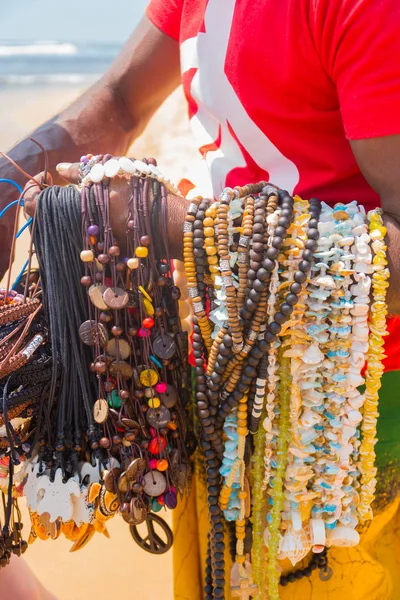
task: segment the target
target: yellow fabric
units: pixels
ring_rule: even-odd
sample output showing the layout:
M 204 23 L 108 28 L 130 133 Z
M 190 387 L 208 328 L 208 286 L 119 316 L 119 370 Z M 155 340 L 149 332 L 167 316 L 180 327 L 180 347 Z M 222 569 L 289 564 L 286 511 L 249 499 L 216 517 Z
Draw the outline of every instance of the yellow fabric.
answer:
M 280 588 L 282 600 L 400 600 L 400 512 L 399 499 L 375 517 L 367 532 L 362 535 L 360 546 L 353 548 L 334 548 L 329 551 L 329 564 L 333 570 L 333 577 L 325 583 L 320 580 L 318 570 L 312 576 Z M 198 479 L 194 485 L 190 497 L 180 504 L 174 512 L 174 553 L 173 557 L 175 600 L 203 600 L 202 589 L 207 537 L 209 526 L 204 485 Z M 229 567 L 227 573 L 227 584 L 229 584 Z M 226 599 L 231 598 L 227 592 Z

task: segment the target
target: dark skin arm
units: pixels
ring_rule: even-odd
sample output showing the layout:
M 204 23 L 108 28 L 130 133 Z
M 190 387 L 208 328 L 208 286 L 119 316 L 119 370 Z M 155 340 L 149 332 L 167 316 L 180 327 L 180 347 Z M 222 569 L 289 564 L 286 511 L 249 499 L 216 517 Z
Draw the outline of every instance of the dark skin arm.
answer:
M 400 135 L 351 141 L 353 153 L 364 176 L 373 189 L 379 194 L 384 214 L 384 222 L 387 228 L 387 241 L 389 266 L 391 275 L 390 280 L 390 285 L 387 298 L 389 309 L 392 314 L 400 314 L 400 171 L 398 164 L 398 156 L 400 156 Z M 178 198 L 169 196 L 169 210 L 170 220 L 168 227 L 172 255 L 179 259 L 182 253 L 182 236 L 176 236 L 176 232 L 182 230 L 185 213 L 185 202 Z M 115 231 L 123 238 L 125 228 L 126 216 L 124 208 L 127 201 L 127 193 L 122 189 L 114 190 L 114 203 L 111 207 L 111 215 L 114 220 Z M 77 165 L 72 165 L 70 171 L 70 181 L 77 181 Z M 36 198 L 37 190 L 32 192 L 32 196 Z M 29 210 L 33 212 L 33 206 Z
M 353 141 L 350 144 L 361 171 L 368 182 L 381 198 L 381 205 L 384 212 L 384 222 L 387 229 L 387 241 L 390 276 L 390 285 L 387 298 L 390 314 L 400 314 L 400 172 L 398 161 L 400 154 L 400 135 L 399 135 Z
M 120 55 L 106 74 L 68 108 L 33 132 L 32 136 L 44 146 L 48 153 L 50 171 L 56 175 L 55 183 L 66 182 L 54 169 L 60 161 L 74 162 L 83 154 L 91 152 L 124 155 L 135 138 L 139 136 L 153 114 L 166 98 L 180 84 L 179 44 L 158 30 L 147 18 L 143 18 L 125 45 Z M 27 138 L 15 146 L 8 155 L 27 172 L 33 175 L 43 170 L 43 156 L 39 148 Z M 14 214 L 11 209 L 0 222 L 0 280 L 7 268 Z M 0 159 L 0 178 L 10 178 L 25 186 L 26 180 L 4 159 Z M 0 197 L 0 210 L 15 198 L 15 189 L 3 184 Z

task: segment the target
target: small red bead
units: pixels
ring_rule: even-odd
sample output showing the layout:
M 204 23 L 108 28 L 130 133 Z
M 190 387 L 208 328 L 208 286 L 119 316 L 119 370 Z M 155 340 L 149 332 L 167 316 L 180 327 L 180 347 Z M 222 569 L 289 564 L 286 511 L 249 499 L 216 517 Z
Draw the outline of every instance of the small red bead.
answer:
M 150 453 L 155 455 L 158 454 L 164 450 L 166 446 L 166 442 L 164 438 L 162 437 L 158 437 L 160 438 L 153 438 L 150 443 L 149 445 L 149 449 Z
M 153 318 L 150 317 L 148 317 L 143 320 L 142 325 L 144 328 L 149 329 L 153 328 L 155 323 Z
M 140 241 L 140 243 L 142 246 L 149 247 L 151 243 L 151 239 L 150 236 L 146 235 L 145 236 L 141 236 Z
M 88 287 L 92 285 L 92 278 L 89 276 L 83 276 L 81 279 L 81 283 L 84 287 Z
M 100 263 L 102 264 L 106 264 L 110 261 L 110 257 L 106 254 L 99 254 L 97 258 Z
M 120 252 L 120 248 L 118 246 L 114 245 L 109 248 L 108 252 L 110 256 L 119 256 Z
M 111 393 L 115 388 L 116 387 L 114 381 L 110 380 L 107 380 L 104 384 L 104 388 L 107 393 Z
M 111 321 L 112 319 L 112 315 L 106 312 L 101 312 L 99 316 L 99 320 L 104 323 L 107 323 Z

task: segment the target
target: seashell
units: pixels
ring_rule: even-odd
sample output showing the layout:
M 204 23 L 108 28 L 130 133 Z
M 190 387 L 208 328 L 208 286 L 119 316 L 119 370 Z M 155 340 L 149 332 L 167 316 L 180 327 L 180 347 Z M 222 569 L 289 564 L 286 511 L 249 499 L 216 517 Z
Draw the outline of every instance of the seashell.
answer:
M 354 388 L 358 387 L 364 384 L 364 378 L 354 373 L 348 373 L 346 377 L 346 383 Z
M 362 394 L 358 394 L 357 396 L 348 400 L 349 403 L 352 408 L 356 410 L 362 407 L 365 401 L 365 396 Z
M 305 427 L 312 427 L 316 424 L 321 422 L 322 420 L 322 416 L 316 413 L 311 410 L 305 410 L 300 418 L 300 420 L 301 424 Z
M 295 358 L 301 358 L 303 354 L 303 352 L 301 349 L 291 348 L 287 350 L 286 350 L 283 355 L 284 357 Z
M 327 538 L 326 542 L 328 546 L 349 547 L 357 546 L 360 540 L 360 536 L 358 532 L 354 529 L 343 525 L 339 525 L 333 529 L 327 529 Z
M 333 218 L 336 220 L 344 220 L 344 221 L 349 219 L 349 215 L 347 214 L 346 210 L 340 209 L 338 210 L 334 210 L 333 213 Z
M 330 219 L 326 221 L 320 220 L 318 224 L 318 230 L 321 237 L 319 241 L 320 243 L 321 238 L 330 234 L 334 232 L 334 223 Z M 322 214 L 321 217 L 322 219 Z
M 354 263 L 354 268 L 356 272 L 371 274 L 375 271 L 374 270 L 371 264 L 367 264 L 366 262 L 359 262 L 361 261 Z
M 357 241 L 355 244 L 356 253 L 364 256 L 370 254 L 370 248 L 368 244 L 362 241 Z
M 283 537 L 282 543 L 280 547 L 281 552 L 284 553 L 294 566 L 306 556 L 312 548 L 311 533 L 308 525 L 298 531 L 294 530 L 292 525 L 289 523 L 285 534 Z
M 352 336 L 353 334 L 353 339 L 364 342 L 368 342 L 369 335 L 369 331 L 368 327 L 364 327 L 356 323 L 355 323 L 353 327 Z
M 299 428 L 299 433 L 301 442 L 303 445 L 307 445 L 311 443 L 320 436 L 318 434 L 313 428 Z
M 354 237 L 350 236 L 346 236 L 348 237 L 343 237 L 338 241 L 338 245 L 341 247 L 350 246 L 354 243 Z
M 361 422 L 362 418 L 362 415 L 360 411 L 356 410 L 352 410 L 347 413 L 348 420 L 357 425 L 357 424 Z
M 352 219 L 355 226 L 362 225 L 362 226 L 366 227 L 365 223 L 365 219 L 362 214 L 358 213 L 356 213 L 353 217 L 353 219 Z
M 276 211 L 275 213 L 269 214 L 266 219 L 266 220 L 269 225 L 276 226 L 280 217 L 280 216 Z
M 301 448 L 297 446 L 290 446 L 289 451 L 291 454 L 297 458 L 304 459 L 308 456 L 310 452 L 307 452 L 306 448 Z M 312 445 L 312 451 L 314 451 L 314 447 Z
M 360 225 L 355 225 L 357 226 L 353 227 L 352 232 L 355 236 L 360 236 L 364 234 L 367 234 L 367 226 L 364 224 Z M 353 220 L 354 222 L 354 219 Z
M 328 270 L 330 268 L 328 264 L 323 262 L 319 262 L 315 264 L 315 267 L 320 270 Z
M 328 289 L 332 289 L 331 290 L 336 288 L 336 285 L 334 280 L 332 276 L 328 275 L 323 275 L 316 278 L 316 283 L 324 288 Z
M 355 316 L 363 316 L 368 314 L 369 310 L 369 306 L 366 304 L 355 304 L 353 308 L 350 311 L 351 314 Z
M 349 439 L 354 436 L 357 430 L 356 427 L 355 427 L 348 425 L 342 425 L 342 441 L 348 443 Z
M 304 352 L 303 359 L 302 357 L 304 363 L 308 364 L 317 364 L 324 360 L 324 355 L 320 350 L 317 345 L 313 344 Z
M 316 258 L 320 258 L 325 259 L 333 258 L 337 253 L 336 249 L 330 249 L 332 250 L 328 250 L 319 252 L 319 251 L 314 253 L 314 257 Z
M 317 300 L 321 300 L 323 301 L 330 297 L 330 290 L 328 290 L 321 288 L 317 288 L 312 291 L 309 296 L 311 298 L 316 298 Z
M 363 353 L 359 352 L 352 352 L 350 356 L 350 362 L 352 366 L 357 367 L 360 371 L 363 367 L 365 362 L 365 356 Z
M 338 233 L 332 233 L 329 238 L 330 240 L 333 244 L 338 242 L 344 237 Z

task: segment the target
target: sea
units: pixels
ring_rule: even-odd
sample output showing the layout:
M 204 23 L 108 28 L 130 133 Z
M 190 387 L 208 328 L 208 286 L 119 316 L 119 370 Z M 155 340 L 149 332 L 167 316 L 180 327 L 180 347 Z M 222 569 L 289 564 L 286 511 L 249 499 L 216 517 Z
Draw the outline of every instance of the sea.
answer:
M 97 42 L 77 43 L 50 41 L 0 41 L 0 88 L 13 86 L 52 85 L 88 85 L 102 74 L 111 64 L 120 51 L 122 45 L 114 42 Z

